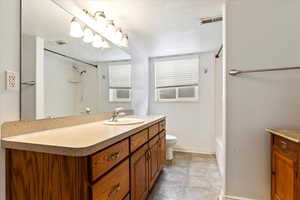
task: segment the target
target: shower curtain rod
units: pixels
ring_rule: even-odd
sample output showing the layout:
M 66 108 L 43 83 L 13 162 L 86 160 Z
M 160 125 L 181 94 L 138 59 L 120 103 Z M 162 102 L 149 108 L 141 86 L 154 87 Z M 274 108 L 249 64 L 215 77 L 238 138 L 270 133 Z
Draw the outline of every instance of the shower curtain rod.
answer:
M 215 58 L 219 58 L 222 52 L 223 48 L 223 43 L 215 56 Z
M 55 51 L 45 48 L 44 49 L 44 50 L 60 56 L 70 59 L 75 61 L 80 62 L 84 64 L 89 65 L 96 68 L 98 67 L 97 65 L 89 63 L 85 61 L 69 56 L 65 55 Z

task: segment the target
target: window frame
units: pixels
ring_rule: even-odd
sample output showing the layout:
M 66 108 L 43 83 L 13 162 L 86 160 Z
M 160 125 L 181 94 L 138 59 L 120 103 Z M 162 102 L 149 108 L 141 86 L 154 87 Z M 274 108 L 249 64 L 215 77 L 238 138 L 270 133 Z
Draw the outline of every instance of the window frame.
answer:
M 132 89 L 130 88 L 109 88 L 109 102 L 113 103 L 114 102 L 122 102 L 127 103 L 132 101 Z M 128 90 L 129 94 L 129 98 L 118 98 L 117 95 L 117 90 Z
M 107 63 L 108 83 L 108 88 L 107 86 L 108 92 L 108 102 L 111 103 L 130 103 L 132 100 L 132 65 L 130 60 L 126 61 L 119 61 L 109 62 Z M 131 75 L 130 78 L 130 87 L 111 87 L 110 84 L 110 66 L 114 66 L 112 65 L 130 65 L 130 71 Z M 129 98 L 117 98 L 117 90 L 129 90 Z
M 199 100 L 199 86 L 197 85 L 192 85 L 188 86 L 184 86 L 172 87 L 156 88 L 154 89 L 155 91 L 155 101 L 158 102 L 198 102 Z M 189 87 L 193 87 L 195 92 L 195 96 L 193 97 L 178 97 L 178 90 L 181 88 L 191 88 Z M 172 99 L 161 99 L 159 93 L 162 90 L 172 89 L 172 88 L 176 90 L 176 97 Z
M 181 103 L 188 102 L 186 103 L 193 102 L 199 102 L 199 98 L 200 78 L 200 55 L 198 54 L 194 54 L 192 55 L 188 55 L 170 56 L 162 58 L 152 58 L 151 64 L 153 68 L 154 94 L 154 101 L 160 103 L 183 102 Z M 198 61 L 198 82 L 197 84 L 187 85 L 179 85 L 160 87 L 156 87 L 157 81 L 156 75 L 157 77 L 156 71 L 155 62 L 160 61 L 166 61 L 181 60 L 190 58 L 194 58 L 197 57 Z M 176 91 L 176 97 L 173 99 L 160 99 L 159 96 L 159 91 L 162 90 L 166 89 L 170 89 L 175 87 Z M 193 97 L 178 97 L 178 89 L 181 88 L 186 88 L 189 87 L 194 87 L 195 92 L 195 96 Z

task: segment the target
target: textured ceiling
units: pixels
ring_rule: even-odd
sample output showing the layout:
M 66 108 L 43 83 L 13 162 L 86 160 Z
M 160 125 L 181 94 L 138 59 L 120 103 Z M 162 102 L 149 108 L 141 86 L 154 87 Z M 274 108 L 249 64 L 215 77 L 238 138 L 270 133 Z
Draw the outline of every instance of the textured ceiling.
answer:
M 83 9 L 87 9 L 92 13 L 99 10 L 105 11 L 107 18 L 114 19 L 116 25 L 122 27 L 124 31 L 129 33 L 129 41 L 130 47 L 134 47 L 150 56 L 159 56 L 164 55 L 216 50 L 222 44 L 222 23 L 217 23 L 200 26 L 199 20 L 203 17 L 214 16 L 222 14 L 222 4 L 223 0 L 53 0 L 58 3 L 63 4 L 70 10 L 75 7 Z M 81 42 L 80 40 L 68 37 L 69 27 L 69 23 L 72 17 L 59 7 L 49 0 L 23 0 L 23 29 L 25 33 L 38 35 L 50 40 L 65 40 L 74 46 L 78 46 L 77 50 L 69 53 L 86 58 L 86 60 L 97 61 L 106 54 L 126 55 L 117 48 L 110 50 L 112 52 L 101 52 Z M 84 50 L 85 54 L 80 54 L 79 47 Z

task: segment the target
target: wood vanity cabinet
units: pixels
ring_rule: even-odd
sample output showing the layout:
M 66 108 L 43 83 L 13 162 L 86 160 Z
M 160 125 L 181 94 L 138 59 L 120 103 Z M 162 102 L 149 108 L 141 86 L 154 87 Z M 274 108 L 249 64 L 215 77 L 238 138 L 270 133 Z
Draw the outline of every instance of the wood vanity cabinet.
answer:
M 159 152 L 160 150 L 159 154 L 160 158 L 159 162 L 160 160 L 159 164 L 160 170 L 163 168 L 166 162 L 166 139 L 165 141 L 166 135 L 166 131 L 164 130 L 161 132 L 160 133 L 159 138 L 160 136 L 159 145 Z
M 149 143 L 149 189 L 151 190 L 159 174 L 160 170 L 160 140 L 159 135 L 156 135 Z
M 271 171 L 272 183 L 272 200 L 300 200 L 300 180 L 298 174 L 300 166 L 299 164 L 300 152 L 300 145 L 284 138 L 276 135 L 272 135 L 272 164 L 271 162 L 272 167 Z
M 149 186 L 148 182 L 149 176 L 148 172 L 149 170 L 149 166 L 148 161 L 149 157 L 148 148 L 148 144 L 145 144 L 145 145 L 134 153 L 131 157 L 131 200 L 142 200 L 146 199 L 149 191 Z
M 145 200 L 158 177 L 165 162 L 165 122 L 163 120 L 137 133 L 91 155 L 82 157 L 76 157 L 9 149 L 6 150 L 6 170 L 7 200 Z
M 149 138 L 150 140 L 134 153 L 131 157 L 131 200 L 145 200 L 155 183 L 165 163 L 165 155 L 166 150 L 164 145 L 166 141 L 165 138 L 165 131 L 163 128 L 161 133 L 159 129 L 157 124 L 149 128 Z M 131 137 L 136 137 L 135 135 Z

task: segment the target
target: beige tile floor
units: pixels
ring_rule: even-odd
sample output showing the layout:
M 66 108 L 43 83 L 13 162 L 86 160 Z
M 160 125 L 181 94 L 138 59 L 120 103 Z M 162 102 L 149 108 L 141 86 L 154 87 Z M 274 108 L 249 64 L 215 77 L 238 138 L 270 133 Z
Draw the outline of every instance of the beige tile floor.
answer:
M 213 156 L 187 153 L 183 153 L 175 152 L 175 158 L 172 162 L 168 164 L 160 176 L 148 199 L 149 200 L 217 200 L 220 192 L 221 186 L 221 180 L 218 169 L 215 157 Z

